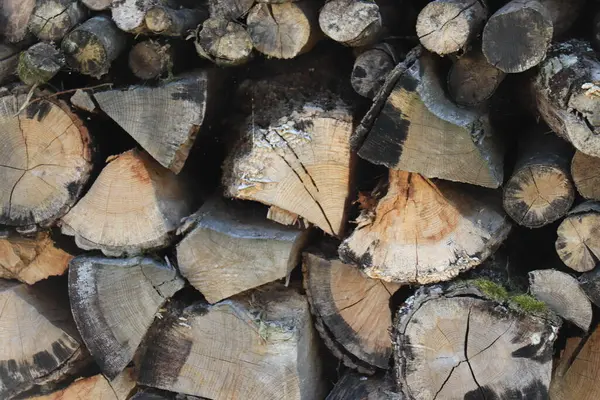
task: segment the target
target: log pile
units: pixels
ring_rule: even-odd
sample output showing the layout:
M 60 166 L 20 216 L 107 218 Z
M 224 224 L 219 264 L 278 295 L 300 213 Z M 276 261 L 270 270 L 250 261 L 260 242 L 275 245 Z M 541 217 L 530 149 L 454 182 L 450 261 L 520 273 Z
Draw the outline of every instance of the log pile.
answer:
M 0 399 L 208 400 L 455 400 L 595 400 L 600 398 L 600 328 L 596 315 L 600 306 L 600 55 L 600 3 L 590 0 L 206 0 L 0 0 Z

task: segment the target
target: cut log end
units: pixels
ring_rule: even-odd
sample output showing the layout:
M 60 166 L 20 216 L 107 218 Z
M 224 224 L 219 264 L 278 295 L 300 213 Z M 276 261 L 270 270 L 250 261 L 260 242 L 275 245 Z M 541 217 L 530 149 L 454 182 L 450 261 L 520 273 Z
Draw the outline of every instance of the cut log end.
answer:
M 382 44 L 366 51 L 360 54 L 355 61 L 351 77 L 351 83 L 354 90 L 363 97 L 373 99 L 379 91 L 385 81 L 388 73 L 393 69 L 397 62 L 395 55 L 395 51 L 388 45 Z
M 570 268 L 578 272 L 584 272 L 592 270 L 598 263 L 600 256 L 600 239 L 597 234 L 600 230 L 600 204 L 593 202 L 586 202 L 576 207 L 570 211 L 568 216 L 562 221 L 557 230 L 556 251 L 563 262 Z
M 37 2 L 36 7 L 29 22 L 29 30 L 39 39 L 45 41 L 60 41 L 73 27 L 82 22 L 86 15 L 86 8 L 77 1 L 69 0 L 42 0 Z
M 327 1 L 319 13 L 319 24 L 324 34 L 332 39 L 345 45 L 354 47 L 363 46 L 373 43 L 378 39 L 382 29 L 382 17 L 377 3 L 373 1 L 339 0 Z
M 475 106 L 480 104 L 491 97 L 506 75 L 501 71 L 488 63 L 483 54 L 479 51 L 473 51 L 462 56 L 453 63 L 448 75 L 448 90 L 450 95 L 456 103 L 465 106 Z
M 3 133 L 0 149 L 0 223 L 13 226 L 50 225 L 74 204 L 89 176 L 91 169 L 91 155 L 90 138 L 87 130 L 77 116 L 69 111 L 67 106 L 60 102 L 39 99 L 30 103 L 19 115 L 18 112 L 25 100 L 25 95 L 13 94 L 0 97 L 0 129 Z
M 587 155 L 578 150 L 576 151 L 571 164 L 571 174 L 577 190 L 581 196 L 589 200 L 600 200 L 600 172 L 600 158 Z
M 75 237 L 77 245 L 84 249 L 100 249 L 107 255 L 117 256 L 126 254 L 135 255 L 148 250 L 165 247 L 170 243 L 181 219 L 190 214 L 191 200 L 185 190 L 185 182 L 169 171 L 163 168 L 145 153 L 133 150 L 115 157 L 106 165 L 86 195 L 62 219 L 62 233 Z
M 338 251 L 343 262 L 358 264 L 370 277 L 392 282 L 425 284 L 449 280 L 466 270 L 478 265 L 491 255 L 508 235 L 510 224 L 503 214 L 497 201 L 488 194 L 467 192 L 449 183 L 431 181 L 417 174 L 391 170 L 388 191 L 374 209 L 364 210 L 357 221 L 357 227 L 351 236 L 344 240 Z
M 247 30 L 239 23 L 222 18 L 211 17 L 202 23 L 202 29 L 198 31 L 195 43 L 196 49 L 199 55 L 214 62 L 220 66 L 234 66 L 241 65 L 249 61 L 254 47 L 250 36 Z
M 319 333 L 323 336 L 326 345 L 333 344 L 332 352 L 348 366 L 362 370 L 369 368 L 389 369 L 392 350 L 390 333 L 391 325 L 391 312 L 389 306 L 390 299 L 394 292 L 399 289 L 399 285 L 367 278 L 356 267 L 344 264 L 340 261 L 327 259 L 305 252 L 303 260 L 304 283 L 313 314 L 317 320 Z M 365 326 L 369 326 L 369 330 L 361 330 Z M 361 365 L 366 364 L 366 368 Z
M 171 73 L 174 61 L 174 51 L 170 44 L 163 44 L 152 40 L 148 40 L 136 44 L 131 50 L 129 54 L 129 66 L 133 74 L 139 78 L 144 80 L 157 78 Z
M 20 80 L 25 84 L 30 86 L 39 85 L 46 83 L 56 75 L 65 64 L 65 56 L 55 46 L 49 43 L 39 42 L 20 54 L 17 72 Z
M 467 48 L 469 42 L 479 34 L 487 16 L 487 11 L 482 2 L 475 0 L 437 0 L 427 4 L 419 14 L 416 26 L 417 34 L 422 45 L 427 49 L 440 55 L 445 55 L 457 52 Z

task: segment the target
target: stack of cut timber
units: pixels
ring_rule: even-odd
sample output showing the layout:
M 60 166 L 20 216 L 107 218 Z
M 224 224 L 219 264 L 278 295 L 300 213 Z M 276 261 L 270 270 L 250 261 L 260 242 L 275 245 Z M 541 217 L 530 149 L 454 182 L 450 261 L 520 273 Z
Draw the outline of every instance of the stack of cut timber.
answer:
M 0 399 L 205 400 L 598 400 L 600 341 L 596 315 L 600 306 L 600 60 L 600 7 L 584 0 L 435 0 L 431 1 L 347 0 L 0 0 Z

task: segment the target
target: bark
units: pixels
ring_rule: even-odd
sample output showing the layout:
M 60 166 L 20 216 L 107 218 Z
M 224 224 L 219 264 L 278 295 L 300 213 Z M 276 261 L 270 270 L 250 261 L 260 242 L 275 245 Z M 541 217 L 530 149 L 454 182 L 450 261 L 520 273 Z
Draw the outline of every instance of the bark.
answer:
M 92 256 L 79 256 L 71 261 L 69 272 L 69 293 L 73 316 L 84 342 L 105 376 L 112 380 L 120 374 L 133 358 L 134 354 L 154 319 L 155 315 L 168 299 L 185 284 L 171 265 L 148 257 L 138 257 L 126 259 L 115 259 Z
M 133 86 L 125 90 L 112 90 L 94 93 L 94 97 L 101 109 L 130 135 L 158 162 L 175 173 L 179 173 L 183 167 L 206 116 L 206 110 L 213 97 L 213 93 L 208 88 L 213 85 L 213 77 L 205 69 L 188 73 L 177 78 L 161 83 L 155 87 L 143 86 Z
M 87 12 L 86 8 L 76 0 L 38 0 L 35 8 L 29 22 L 29 30 L 39 39 L 43 41 L 59 41 L 73 28 L 85 19 Z
M 441 55 L 445 55 L 466 50 L 475 37 L 479 35 L 488 16 L 488 10 L 483 1 L 473 0 L 435 0 L 426 5 L 419 14 L 416 25 L 416 31 L 422 45 L 430 51 Z
M 389 332 L 392 324 L 389 303 L 392 295 L 400 286 L 395 284 L 367 278 L 356 267 L 322 256 L 304 253 L 303 262 L 304 285 L 319 334 L 335 356 L 348 366 L 364 373 L 372 373 L 379 369 L 389 369 L 392 350 L 392 344 Z M 368 326 L 368 330 L 361 329 Z
M 39 42 L 21 53 L 17 70 L 19 78 L 23 83 L 30 86 L 39 85 L 46 83 L 56 75 L 65 64 L 65 58 L 61 51 L 51 44 L 43 42 Z
M 387 43 L 383 42 L 368 48 L 358 56 L 355 61 L 351 77 L 351 83 L 354 90 L 362 96 L 372 99 L 376 96 L 384 83 L 388 74 L 400 60 L 402 54 L 398 48 Z
M 242 84 L 241 91 L 246 93 L 249 102 L 260 99 L 260 108 L 250 110 L 242 117 L 246 120 L 237 126 L 242 136 L 224 163 L 223 183 L 228 197 L 257 201 L 297 214 L 330 235 L 341 235 L 345 227 L 345 218 L 350 187 L 351 167 L 352 156 L 350 151 L 349 140 L 352 130 L 352 111 L 337 95 L 312 86 L 310 82 L 302 82 L 304 75 L 300 76 L 290 74 L 285 81 L 265 80 Z
M 552 365 L 553 345 L 560 323 L 557 318 L 544 317 L 525 311 L 499 305 L 499 301 L 489 298 L 474 285 L 457 283 L 445 289 L 438 286 L 420 288 L 397 313 L 398 319 L 395 325 L 395 349 L 397 381 L 406 399 L 499 399 L 518 398 L 536 400 L 547 399 Z
M 600 157 L 600 107 L 597 99 L 600 94 L 600 90 L 596 85 L 597 76 L 600 72 L 600 63 L 588 43 L 576 40 L 571 40 L 566 42 L 558 43 L 552 46 L 545 61 L 540 65 L 538 73 L 533 82 L 533 91 L 536 97 L 537 109 L 541 116 L 554 132 L 564 139 L 572 143 L 575 148 L 584 153 L 596 157 Z
M 375 42 L 379 39 L 382 29 L 382 16 L 376 2 L 371 0 L 329 0 L 321 9 L 319 15 L 319 25 L 324 34 L 330 38 L 345 45 L 353 47 L 363 46 L 371 44 Z
M 109 18 L 103 15 L 99 15 L 88 20 L 65 36 L 61 44 L 61 47 L 66 56 L 67 62 L 72 68 L 83 74 L 98 78 L 108 73 L 111 64 L 126 47 L 127 39 L 126 35 L 121 31 L 117 27 Z
M 552 16 L 546 7 L 536 0 L 513 0 L 497 11 L 489 19 L 483 31 L 483 42 L 482 46 L 483 52 L 489 63 L 506 73 L 517 73 L 525 71 L 539 64 L 545 57 L 553 35 L 553 27 Z
M 222 67 L 231 66 L 236 66 L 244 64 L 251 59 L 253 48 L 252 38 L 242 24 L 219 17 L 211 17 L 202 23 L 202 28 L 197 31 L 195 45 L 197 52 L 200 56 L 209 60 Z
M 439 181 L 433 182 L 417 174 L 390 170 L 388 191 L 375 205 L 362 211 L 356 222 L 357 226 L 352 234 L 343 241 L 339 249 L 339 255 L 343 262 L 356 264 L 370 277 L 386 281 L 407 284 L 426 284 L 452 279 L 462 272 L 480 264 L 498 248 L 510 231 L 510 223 L 502 212 L 499 202 L 494 193 L 475 188 Z
M 212 305 L 200 302 L 192 305 L 179 312 L 169 313 L 151 330 L 139 370 L 138 383 L 148 386 L 214 399 L 234 398 L 241 392 L 247 400 L 284 398 L 292 400 L 321 400 L 325 395 L 316 334 L 313 328 L 306 299 L 292 290 L 273 285 Z
M 390 168 L 418 173 L 430 178 L 439 178 L 487 187 L 496 188 L 503 182 L 503 146 L 498 137 L 492 130 L 487 115 L 479 111 L 459 108 L 447 97 L 441 83 L 436 59 L 428 54 L 422 54 L 418 60 L 408 66 L 398 79 L 358 153 L 360 157 L 376 164 L 384 165 Z
M 559 256 L 564 263 L 570 268 L 578 272 L 584 272 L 592 270 L 597 264 L 600 256 L 600 239 L 597 234 L 600 229 L 600 203 L 588 201 L 573 208 L 559 226 L 557 232 L 556 249 Z
M 586 332 L 589 330 L 592 319 L 592 308 L 590 302 L 581 288 L 577 280 L 568 274 L 555 270 L 536 270 L 529 273 L 530 285 L 530 290 L 533 296 L 547 304 L 549 308 L 562 318 L 571 322 Z
M 600 158 L 590 156 L 577 150 L 574 155 L 571 164 L 571 174 L 576 188 L 580 195 L 586 199 L 591 200 L 600 200 L 600 176 L 597 172 L 600 168 Z
M 327 400 L 345 400 L 349 399 L 364 400 L 401 400 L 402 398 L 397 391 L 396 386 L 392 378 L 387 375 L 383 377 L 368 377 L 362 376 L 354 372 L 346 372 L 337 383 L 326 399 Z
M 247 18 L 247 29 L 256 50 L 270 57 L 282 59 L 289 59 L 311 50 L 320 38 L 321 33 L 318 26 L 317 16 L 319 3 L 311 0 L 306 0 L 293 3 L 273 4 L 257 3 L 249 12 Z
M 98 177 L 84 197 L 62 218 L 62 234 L 74 236 L 77 246 L 85 250 L 98 249 L 108 256 L 136 255 L 145 252 L 166 247 L 171 243 L 181 219 L 189 215 L 192 204 L 191 194 L 187 188 L 187 181 L 161 166 L 147 154 L 136 150 L 132 150 L 110 158 Z
M 27 284 L 32 285 L 51 276 L 55 276 L 64 274 L 68 267 L 69 261 L 73 258 L 72 255 L 57 247 L 47 232 L 40 232 L 32 237 L 23 237 L 16 235 L 10 235 L 6 238 L 0 239 L 0 278 L 7 279 L 16 279 Z
M 569 210 L 573 202 L 575 193 L 569 172 L 569 162 L 572 152 L 566 143 L 552 135 L 545 134 L 533 130 L 529 135 L 524 137 L 520 144 L 519 155 L 512 175 L 504 187 L 504 193 L 503 202 L 505 211 L 518 224 L 531 228 L 538 228 L 553 222 L 564 216 Z
M 41 226 L 50 226 L 71 208 L 79 196 L 90 174 L 92 153 L 89 135 L 81 120 L 71 112 L 65 103 L 49 99 L 35 99 L 19 113 L 29 89 L 21 87 L 0 97 L 0 129 L 3 133 L 3 145 L 0 152 L 0 224 L 21 227 L 36 225 Z
M 450 96 L 457 104 L 468 107 L 477 106 L 483 103 L 491 97 L 505 77 L 505 73 L 488 63 L 482 52 L 478 49 L 474 49 L 455 60 L 448 74 L 448 89 Z
M 177 260 L 182 275 L 212 304 L 239 293 L 288 276 L 298 263 L 300 250 L 306 242 L 308 232 L 284 226 L 265 220 L 265 211 L 263 207 L 254 207 L 250 204 L 241 204 L 237 205 L 233 202 L 226 202 L 219 198 L 213 198 L 205 203 L 198 211 L 194 223 L 195 227 L 177 246 Z
M 153 40 L 146 40 L 136 44 L 129 52 L 129 66 L 133 74 L 137 77 L 144 80 L 153 79 L 170 74 L 173 68 L 175 56 L 174 48 L 168 43 L 163 43 Z
M 180 37 L 185 37 L 188 32 L 194 29 L 205 20 L 208 18 L 208 11 L 201 9 L 174 9 L 163 6 L 154 6 L 147 11 L 145 17 L 145 25 L 152 33 L 165 36 Z

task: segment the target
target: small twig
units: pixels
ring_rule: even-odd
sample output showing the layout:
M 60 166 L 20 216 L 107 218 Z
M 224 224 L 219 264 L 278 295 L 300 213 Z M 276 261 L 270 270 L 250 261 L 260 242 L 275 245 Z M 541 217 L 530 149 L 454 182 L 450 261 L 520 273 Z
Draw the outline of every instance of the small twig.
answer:
M 66 90 L 54 93 L 44 96 L 39 97 L 31 101 L 31 103 L 42 100 L 54 97 L 61 95 L 75 92 L 78 90 L 92 90 L 103 87 L 112 87 L 114 83 L 103 83 L 105 84 L 100 84 L 95 86 L 78 88 Z

